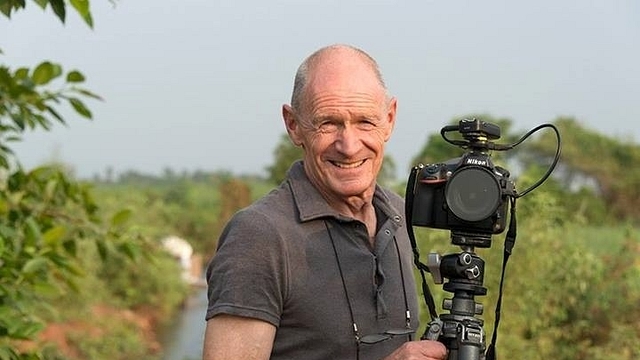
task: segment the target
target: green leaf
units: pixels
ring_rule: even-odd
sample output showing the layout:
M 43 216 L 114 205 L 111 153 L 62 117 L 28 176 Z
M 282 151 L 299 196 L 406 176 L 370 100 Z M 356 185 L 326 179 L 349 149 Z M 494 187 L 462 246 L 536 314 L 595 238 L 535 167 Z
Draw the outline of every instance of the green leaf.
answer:
M 26 238 L 26 242 L 33 245 L 37 244 L 40 240 L 42 236 L 39 224 L 31 217 L 30 217 L 25 220 L 26 225 L 25 232 Z
M 84 75 L 80 72 L 76 70 L 75 70 L 68 73 L 66 78 L 67 82 L 73 83 L 77 83 L 85 81 L 85 79 Z
M 60 123 L 65 124 L 67 124 L 66 123 L 62 117 L 55 109 L 50 106 L 46 106 L 47 111 L 57 119 Z
M 25 67 L 24 67 L 17 69 L 14 74 L 15 74 L 14 77 L 16 79 L 24 79 L 28 77 L 29 69 Z
M 89 27 L 93 27 L 93 22 L 89 6 L 90 4 L 88 0 L 70 0 L 71 5 L 75 8 L 78 13 Z
M 8 18 L 12 17 L 11 16 L 11 12 L 13 8 L 11 3 L 7 1 L 3 1 L 1 2 L 0 3 L 0 12 L 1 12 Z
M 40 257 L 36 257 L 27 261 L 23 267 L 22 268 L 22 272 L 26 274 L 32 274 L 36 272 L 46 268 L 48 264 L 48 262 L 46 258 Z
M 53 10 L 56 15 L 63 23 L 65 22 L 66 14 L 66 10 L 64 0 L 49 0 L 49 4 L 50 3 Z
M 51 246 L 57 246 L 60 242 L 60 241 L 64 236 L 66 232 L 66 231 L 65 227 L 58 225 L 46 231 L 42 236 L 44 243 Z
M 36 67 L 32 76 L 33 82 L 38 85 L 43 85 L 49 83 L 53 79 L 60 75 L 62 71 L 61 67 L 59 65 L 46 61 L 40 64 Z
M 112 216 L 111 221 L 111 225 L 114 226 L 120 226 L 127 222 L 131 217 L 133 213 L 132 210 L 128 209 L 123 209 L 125 210 L 121 210 Z
M 87 0 L 70 0 L 70 2 L 79 14 L 83 16 L 89 13 L 89 1 Z
M 57 282 L 40 282 L 35 284 L 34 284 L 33 288 L 35 293 L 39 295 L 50 296 L 58 295 L 62 293 L 63 289 L 59 286 Z M 55 313 L 55 305 L 42 303 L 42 305 L 50 311 Z
M 47 4 L 48 4 L 49 1 L 47 0 L 34 0 L 34 2 L 35 2 L 43 9 L 45 9 Z
M 15 338 L 25 340 L 30 340 L 39 332 L 44 328 L 44 324 L 37 322 L 26 322 L 16 327 L 11 335 Z
M 77 98 L 68 98 L 69 102 L 77 113 L 86 118 L 92 119 L 92 114 L 82 101 Z
M 93 98 L 99 100 L 104 100 L 100 96 L 96 94 L 85 89 L 80 88 L 76 87 L 73 87 L 72 90 L 76 92 L 85 96 Z
M 140 247 L 135 244 L 136 243 L 130 242 L 126 242 L 121 244 L 120 243 L 119 250 L 122 252 L 126 255 L 129 259 L 134 260 L 138 258 L 140 251 Z

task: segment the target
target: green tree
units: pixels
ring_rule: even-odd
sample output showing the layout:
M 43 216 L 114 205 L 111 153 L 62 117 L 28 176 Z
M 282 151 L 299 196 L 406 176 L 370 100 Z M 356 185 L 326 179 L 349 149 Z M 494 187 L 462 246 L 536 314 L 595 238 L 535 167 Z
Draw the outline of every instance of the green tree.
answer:
M 280 139 L 273 153 L 274 157 L 274 161 L 273 164 L 267 167 L 268 179 L 275 184 L 278 184 L 285 179 L 287 171 L 293 162 L 302 158 L 304 154 L 302 148 L 295 146 L 290 140 L 286 133 L 281 135 Z
M 11 142 L 19 141 L 25 132 L 35 129 L 49 130 L 56 123 L 66 123 L 58 108 L 61 103 L 66 103 L 82 118 L 91 119 L 92 114 L 82 99 L 101 99 L 97 95 L 79 86 L 86 78 L 77 70 L 64 72 L 61 65 L 46 60 L 33 68 L 21 67 L 14 70 L 0 64 L 0 359 L 37 359 L 46 357 L 42 351 L 22 351 L 16 345 L 16 340 L 30 340 L 44 327 L 44 319 L 33 309 L 42 303 L 42 298 L 68 287 L 76 288 L 76 278 L 84 273 L 78 262 L 80 244 L 92 240 L 103 260 L 114 252 L 133 257 L 141 253 L 140 244 L 131 240 L 126 223 L 130 213 L 126 209 L 105 220 L 94 200 L 89 186 L 75 181 L 59 166 L 44 166 L 28 171 L 24 170 L 12 151 Z M 44 9 L 51 7 L 55 15 L 64 23 L 68 3 L 61 0 L 37 0 L 34 2 Z M 93 25 L 88 1 L 71 0 L 69 3 L 89 26 Z M 0 11 L 7 17 L 26 6 L 25 0 L 0 0 Z
M 591 179 L 595 184 L 594 194 L 603 200 L 610 213 L 600 213 L 604 218 L 623 219 L 633 219 L 637 222 L 640 218 L 640 193 L 637 188 L 640 183 L 640 168 L 636 165 L 640 163 L 640 146 L 629 141 L 615 139 L 586 128 L 573 118 L 561 117 L 553 121 L 562 135 L 562 167 L 561 179 L 566 190 L 570 190 Z M 550 133 L 546 133 L 535 141 L 531 142 L 528 150 L 531 159 L 550 157 L 555 150 L 555 139 Z M 592 201 L 584 206 L 594 206 Z M 580 198 L 585 201 L 585 197 Z

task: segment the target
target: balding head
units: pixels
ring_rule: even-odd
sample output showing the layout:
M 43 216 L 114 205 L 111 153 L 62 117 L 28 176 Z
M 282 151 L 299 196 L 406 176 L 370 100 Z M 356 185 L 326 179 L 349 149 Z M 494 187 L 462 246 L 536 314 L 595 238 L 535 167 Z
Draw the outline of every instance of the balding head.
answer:
M 294 86 L 291 99 L 291 106 L 295 109 L 301 109 L 307 85 L 317 76 L 323 76 L 323 73 L 328 73 L 337 68 L 360 67 L 364 64 L 374 77 L 386 94 L 387 89 L 377 63 L 371 56 L 361 49 L 349 45 L 335 44 L 321 48 L 306 58 L 297 70 L 294 82 Z

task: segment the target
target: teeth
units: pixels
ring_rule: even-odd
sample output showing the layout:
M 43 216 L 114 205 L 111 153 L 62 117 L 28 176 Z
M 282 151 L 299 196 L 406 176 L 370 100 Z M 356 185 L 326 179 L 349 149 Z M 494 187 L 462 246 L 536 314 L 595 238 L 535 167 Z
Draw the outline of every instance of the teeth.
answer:
M 351 163 L 345 163 L 333 162 L 335 166 L 345 169 L 349 169 L 358 167 L 364 163 L 364 160 L 362 160 L 357 162 Z

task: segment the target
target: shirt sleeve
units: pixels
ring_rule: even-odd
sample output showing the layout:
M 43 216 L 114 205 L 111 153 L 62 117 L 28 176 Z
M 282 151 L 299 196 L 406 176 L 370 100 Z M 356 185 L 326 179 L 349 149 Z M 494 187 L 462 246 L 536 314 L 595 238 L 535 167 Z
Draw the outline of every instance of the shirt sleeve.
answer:
M 208 298 L 208 307 L 205 319 L 207 320 L 219 314 L 226 314 L 261 319 L 278 327 L 285 297 L 286 272 L 285 250 L 279 234 L 272 221 L 263 214 L 248 210 L 243 210 L 235 215 L 226 226 L 219 240 L 218 249 L 207 268 Z

